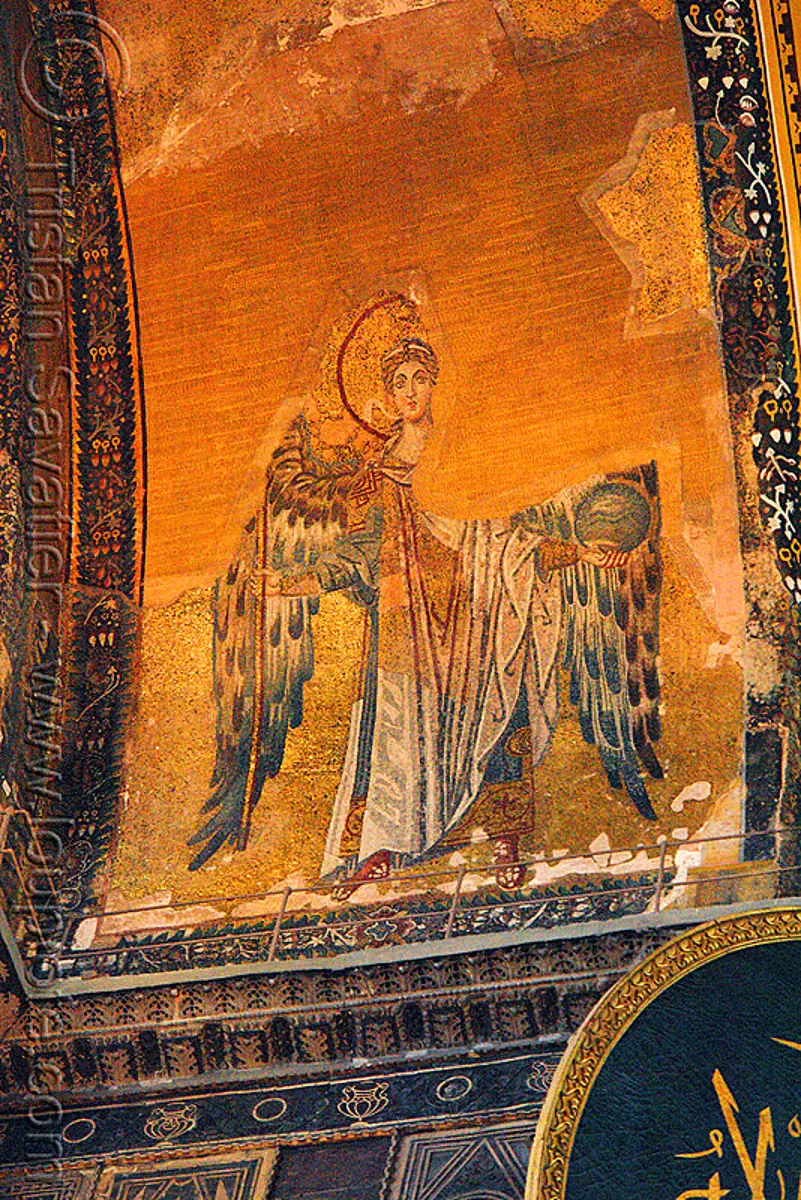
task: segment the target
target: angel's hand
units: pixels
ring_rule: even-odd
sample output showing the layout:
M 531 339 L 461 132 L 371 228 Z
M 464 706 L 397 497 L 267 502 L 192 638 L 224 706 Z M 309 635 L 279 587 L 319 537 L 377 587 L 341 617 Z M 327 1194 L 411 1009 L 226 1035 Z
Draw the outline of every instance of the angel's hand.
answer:
M 307 597 L 319 595 L 321 590 L 319 580 L 316 575 L 311 574 L 300 576 L 284 575 L 271 569 L 254 569 L 250 574 L 249 585 L 253 595 L 271 598 L 280 597 Z
M 280 588 L 277 594 L 286 597 L 303 597 L 318 596 L 321 591 L 319 579 L 314 573 L 301 576 L 283 576 L 280 581 Z
M 254 569 L 251 572 L 249 579 L 249 587 L 253 595 L 265 595 L 269 597 L 276 597 L 282 595 L 281 586 L 282 578 L 281 574 L 269 569 Z
M 609 547 L 597 545 L 583 546 L 579 548 L 579 560 L 604 569 L 611 569 L 623 567 L 627 564 L 629 557 L 628 553 Z

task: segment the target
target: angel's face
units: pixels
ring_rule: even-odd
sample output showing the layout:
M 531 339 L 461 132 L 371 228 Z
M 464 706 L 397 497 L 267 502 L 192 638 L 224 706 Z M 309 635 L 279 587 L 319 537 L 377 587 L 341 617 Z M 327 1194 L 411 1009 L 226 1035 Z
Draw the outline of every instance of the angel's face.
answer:
M 410 361 L 399 366 L 393 375 L 389 396 L 404 422 L 415 424 L 429 418 L 434 384 L 428 371 L 420 362 Z

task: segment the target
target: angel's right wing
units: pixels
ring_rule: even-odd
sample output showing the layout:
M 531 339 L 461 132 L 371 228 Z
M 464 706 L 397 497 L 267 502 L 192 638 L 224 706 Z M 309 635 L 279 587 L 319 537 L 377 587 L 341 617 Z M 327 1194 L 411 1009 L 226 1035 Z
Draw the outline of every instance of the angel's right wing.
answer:
M 200 846 L 189 867 L 197 870 L 227 842 L 243 849 L 248 837 L 250 818 L 267 778 L 276 777 L 282 764 L 288 730 L 302 721 L 304 685 L 312 676 L 314 662 L 311 618 L 319 607 L 316 596 L 267 596 L 264 573 L 265 569 L 290 578 L 308 576 L 318 558 L 347 533 L 347 498 L 358 472 L 359 463 L 325 464 L 313 457 L 306 419 L 298 416 L 273 455 L 263 507 L 246 526 L 237 555 L 225 575 L 218 580 L 214 597 L 214 691 L 217 708 L 217 752 L 210 796 L 201 810 L 210 817 L 190 839 L 191 846 Z

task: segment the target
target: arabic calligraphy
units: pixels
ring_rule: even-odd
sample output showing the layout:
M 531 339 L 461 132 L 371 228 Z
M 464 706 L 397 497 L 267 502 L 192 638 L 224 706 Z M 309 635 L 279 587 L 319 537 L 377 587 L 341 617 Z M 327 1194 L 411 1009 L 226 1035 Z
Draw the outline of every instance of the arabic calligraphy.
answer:
M 733 1187 L 724 1187 L 722 1163 L 709 1177 L 706 1186 L 689 1188 L 678 1195 L 674 1200 L 720 1200 L 732 1191 L 735 1183 L 740 1187 L 745 1183 L 750 1200 L 787 1200 L 789 1170 L 776 1164 L 772 1156 L 777 1153 L 777 1128 L 770 1104 L 759 1110 L 755 1146 L 750 1151 L 738 1103 L 720 1069 L 715 1069 L 711 1080 L 725 1129 L 711 1128 L 708 1133 L 709 1145 L 701 1150 L 674 1154 L 675 1158 L 684 1160 L 723 1159 L 725 1147 L 733 1150 L 739 1170 L 738 1180 L 726 1179 Z M 787 1123 L 786 1131 L 793 1140 L 801 1139 L 801 1117 L 796 1112 Z M 773 1041 L 800 1051 L 801 1044 L 773 1037 Z M 799 1169 L 795 1200 L 801 1200 L 801 1169 Z

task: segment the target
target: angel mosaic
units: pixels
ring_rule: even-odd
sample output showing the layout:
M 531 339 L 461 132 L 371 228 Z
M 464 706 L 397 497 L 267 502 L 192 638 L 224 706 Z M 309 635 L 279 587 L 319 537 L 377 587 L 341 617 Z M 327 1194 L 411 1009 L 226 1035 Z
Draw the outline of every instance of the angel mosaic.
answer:
M 335 371 L 343 413 L 358 436 L 332 448 L 306 410 L 295 416 L 272 455 L 263 503 L 245 528 L 238 554 L 216 586 L 214 605 L 214 685 L 217 710 L 217 757 L 202 825 L 191 839 L 197 869 L 224 846 L 243 848 L 266 781 L 280 772 L 288 738 L 304 719 L 304 687 L 314 673 L 314 628 L 321 597 L 336 590 L 348 596 L 363 632 L 345 759 L 331 814 L 320 876 L 334 881 L 338 898 L 433 853 L 483 794 L 525 776 L 533 807 L 537 766 L 548 751 L 559 713 L 560 673 L 565 669 L 584 740 L 596 746 L 611 787 L 625 791 L 643 818 L 656 819 L 643 776 L 664 777 L 653 745 L 660 739 L 658 648 L 661 573 L 658 481 L 654 464 L 591 480 L 504 519 L 455 520 L 427 512 L 415 496 L 414 472 L 433 428 L 432 402 L 440 367 L 412 300 L 384 294 L 361 312 L 339 346 Z M 396 338 L 374 357 L 375 394 L 359 407 L 348 393 L 345 368 L 360 330 L 379 312 L 392 313 Z M 519 812 L 504 819 L 502 805 L 493 835 L 498 882 L 507 888 L 522 882 Z

